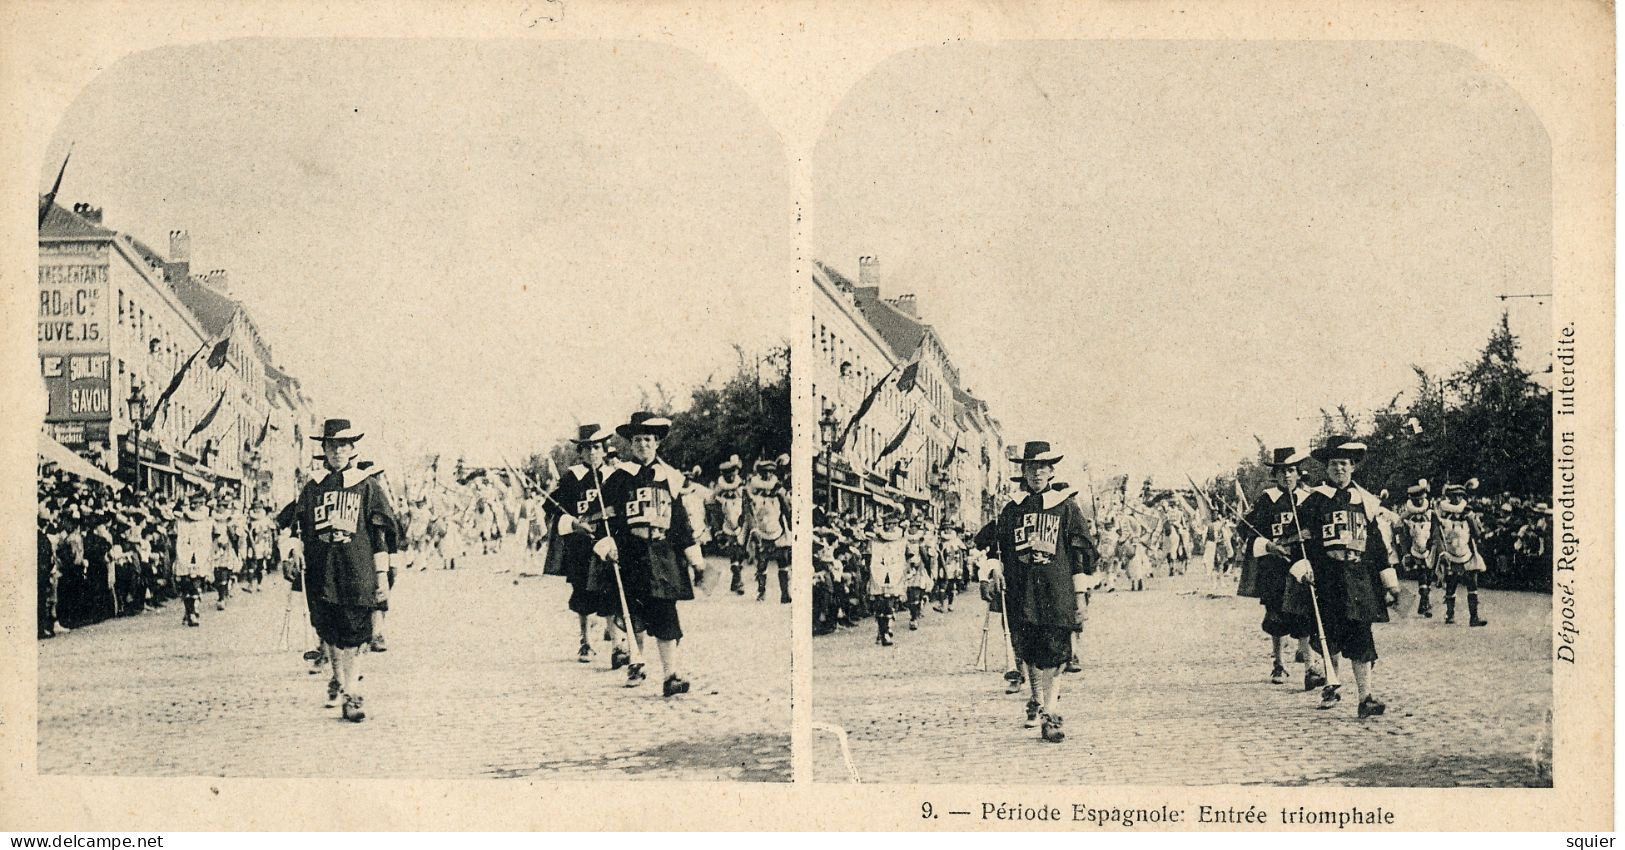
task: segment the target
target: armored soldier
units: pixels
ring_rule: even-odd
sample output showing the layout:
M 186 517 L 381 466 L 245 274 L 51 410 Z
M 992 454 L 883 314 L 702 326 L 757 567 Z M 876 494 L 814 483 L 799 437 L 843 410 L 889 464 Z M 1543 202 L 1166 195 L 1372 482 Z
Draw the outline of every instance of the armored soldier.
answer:
M 1304 691 L 1325 686 L 1325 680 L 1309 650 L 1309 637 L 1313 630 L 1312 620 L 1283 609 L 1290 564 L 1301 556 L 1302 550 L 1298 543 L 1298 507 L 1311 492 L 1301 482 L 1299 465 L 1309 457 L 1290 446 L 1274 449 L 1269 465 L 1272 470 L 1276 486 L 1266 488 L 1252 507 L 1244 531 L 1244 548 L 1255 560 L 1256 579 L 1254 590 L 1265 610 L 1261 628 L 1272 640 L 1273 663 L 1271 683 L 1286 683 L 1288 676 L 1283 661 L 1283 642 L 1288 636 L 1297 640 L 1296 660 L 1305 664 Z
M 738 455 L 733 455 L 719 466 L 719 476 L 713 486 L 714 497 L 720 513 L 719 531 L 717 535 L 718 543 L 730 562 L 730 591 L 740 596 L 744 593 L 742 574 L 743 567 L 748 558 L 746 543 L 747 529 L 744 520 L 744 494 L 745 482 L 741 476 L 742 462 Z
M 1071 655 L 1071 633 L 1081 628 L 1082 619 L 1079 597 L 1092 587 L 1097 557 L 1080 508 L 1069 492 L 1051 489 L 1055 466 L 1064 457 L 1045 441 L 1028 441 L 1013 461 L 1019 463 L 1021 491 L 1001 511 L 998 518 L 976 534 L 974 546 L 999 562 L 995 565 L 1005 581 L 1008 622 L 1018 668 L 1024 668 L 1032 695 L 1026 707 L 1027 727 L 1040 726 L 1042 740 L 1058 743 L 1065 738 L 1062 718 L 1055 710 L 1060 669 Z
M 638 412 L 615 431 L 630 442 L 633 461 L 619 464 L 604 483 L 603 497 L 609 511 L 610 535 L 593 546 L 597 556 L 617 563 L 631 621 L 627 626 L 642 646 L 641 632 L 654 636 L 664 673 L 663 694 L 668 697 L 688 692 L 691 684 L 680 675 L 678 650 L 683 633 L 676 603 L 694 598 L 690 568 L 703 569 L 703 557 L 693 529 L 703 518 L 691 517 L 681 498 L 685 476 L 658 457 L 659 444 L 671 427 L 670 420 L 648 412 Z M 646 678 L 640 662 L 628 665 L 628 688 L 639 684 Z
M 1430 590 L 1438 581 L 1436 555 L 1433 545 L 1436 516 L 1430 497 L 1430 486 L 1425 478 L 1407 488 L 1407 501 L 1399 507 L 1398 548 L 1401 553 L 1403 571 L 1417 578 L 1418 586 L 1418 615 L 1430 618 L 1434 615 L 1430 603 Z
M 896 510 L 887 510 L 879 527 L 868 539 L 868 566 L 869 578 L 867 590 L 873 615 L 877 624 L 876 643 L 883 646 L 893 646 L 894 638 L 891 628 L 892 616 L 904 591 L 907 567 L 906 541 L 900 525 L 900 518 Z
M 791 537 L 789 525 L 791 511 L 787 490 L 782 484 L 779 475 L 780 467 L 771 460 L 764 459 L 757 462 L 746 492 L 750 500 L 751 530 L 757 545 L 756 579 L 757 589 L 757 602 L 765 599 L 769 563 L 776 567 L 780 592 L 780 604 L 788 604 L 791 600 L 789 589 L 789 577 L 791 565 Z
M 204 581 L 212 569 L 212 521 L 201 495 L 193 494 L 187 506 L 179 512 L 176 522 L 176 553 L 174 569 L 178 591 L 184 604 L 183 624 L 189 627 L 199 627 L 201 623 L 198 609 L 202 594 Z
M 1446 624 L 1455 624 L 1456 590 L 1459 584 L 1466 584 L 1471 627 L 1485 627 L 1489 622 L 1480 617 L 1478 579 L 1486 568 L 1481 552 L 1482 522 L 1469 506 L 1465 497 L 1466 488 L 1461 485 L 1446 485 L 1443 499 L 1436 505 L 1436 560 L 1444 575 L 1445 586 Z
M 1351 662 L 1360 698 L 1357 715 L 1362 718 L 1384 714 L 1386 706 L 1372 691 L 1373 664 L 1378 657 L 1371 626 L 1389 620 L 1387 607 L 1398 599 L 1399 587 L 1394 557 L 1378 524 L 1379 498 L 1353 481 L 1354 469 L 1366 452 L 1366 446 L 1346 436 L 1332 436 L 1311 455 L 1325 464 L 1327 482 L 1311 491 L 1299 509 L 1307 557 L 1294 563 L 1288 573 L 1301 583 L 1313 582 L 1327 644 L 1324 648 L 1335 668 L 1338 653 Z M 1313 617 L 1316 597 L 1294 592 L 1287 597 L 1287 611 Z M 1320 709 L 1332 709 L 1341 699 L 1338 684 L 1323 687 Z M 1318 634 L 1313 643 L 1320 649 Z

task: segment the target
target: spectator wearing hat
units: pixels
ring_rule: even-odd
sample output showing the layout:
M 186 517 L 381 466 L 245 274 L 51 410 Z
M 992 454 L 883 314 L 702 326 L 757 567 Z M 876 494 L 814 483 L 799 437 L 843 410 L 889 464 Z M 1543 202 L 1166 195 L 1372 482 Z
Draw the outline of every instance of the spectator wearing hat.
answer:
M 755 572 L 758 602 L 765 600 L 769 564 L 776 568 L 781 604 L 788 604 L 791 600 L 789 585 L 791 562 L 790 506 L 788 492 L 779 475 L 781 467 L 774 460 L 762 459 L 755 464 L 755 470 L 745 490 L 750 500 L 751 531 L 757 543 L 757 556 Z
M 1273 663 L 1271 683 L 1285 683 L 1288 677 L 1283 661 L 1283 643 L 1289 636 L 1297 641 L 1296 661 L 1304 663 L 1304 691 L 1323 687 L 1326 681 L 1310 650 L 1309 638 L 1313 630 L 1312 620 L 1299 614 L 1286 612 L 1283 607 L 1288 584 L 1288 568 L 1302 554 L 1298 544 L 1297 508 L 1311 492 L 1301 481 L 1301 465 L 1309 456 L 1293 447 L 1277 447 L 1267 465 L 1271 468 L 1275 486 L 1264 488 L 1248 515 L 1242 546 L 1255 559 L 1256 575 L 1254 590 L 1266 611 L 1260 628 L 1271 637 Z
M 746 545 L 748 529 L 744 519 L 744 498 L 745 482 L 742 477 L 742 461 L 736 453 L 719 466 L 719 475 L 712 488 L 720 514 L 719 531 L 717 538 L 730 563 L 730 591 L 738 595 L 744 595 L 742 572 L 750 554 Z
M 641 410 L 615 431 L 631 444 L 632 461 L 621 463 L 604 482 L 603 498 L 609 509 L 610 537 L 599 541 L 594 548 L 597 556 L 617 563 L 631 623 L 626 624 L 641 647 L 643 631 L 655 638 L 664 674 L 663 695 L 668 697 L 689 692 L 690 683 L 680 675 L 679 647 L 683 634 L 676 603 L 694 598 L 690 567 L 703 570 L 703 559 L 693 526 L 704 519 L 690 516 L 680 497 L 684 484 L 684 475 L 664 462 L 658 455 L 659 444 L 672 427 L 669 419 Z M 628 687 L 639 685 L 645 677 L 641 662 L 628 665 Z
M 1335 667 L 1339 653 L 1351 662 L 1360 698 L 1357 714 L 1362 718 L 1383 714 L 1387 706 L 1374 694 L 1372 665 L 1378 657 L 1371 626 L 1388 621 L 1387 607 L 1398 599 L 1397 557 L 1389 550 L 1377 518 L 1381 509 L 1379 498 L 1354 482 L 1354 470 L 1364 456 L 1367 446 L 1346 436 L 1333 436 L 1310 454 L 1326 466 L 1326 482 L 1308 495 L 1298 511 L 1306 542 L 1306 558 L 1295 562 L 1288 572 L 1301 583 L 1313 582 L 1318 596 L 1318 609 L 1328 645 L 1324 648 Z M 1308 594 L 1294 593 L 1288 596 L 1287 610 L 1313 618 L 1314 614 Z M 1323 687 L 1320 709 L 1331 709 L 1341 700 L 1338 684 Z M 1318 634 L 1312 643 L 1320 650 Z
M 625 636 L 615 624 L 618 603 L 613 586 L 596 588 L 592 580 L 593 544 L 608 534 L 602 509 L 601 486 L 609 471 L 605 466 L 607 445 L 612 435 L 610 431 L 594 423 L 580 426 L 574 439 L 579 461 L 563 470 L 549 500 L 551 519 L 557 542 L 557 569 L 572 588 L 567 607 L 577 615 L 579 630 L 578 662 L 589 663 L 593 652 L 589 636 L 589 617 L 596 614 L 608 621 L 611 634 L 611 671 L 629 664 L 629 656 L 624 646 Z
M 1397 528 L 1396 545 L 1401 554 L 1401 565 L 1406 574 L 1414 576 L 1418 583 L 1418 615 L 1430 619 L 1433 615 L 1430 599 L 1431 588 L 1440 583 L 1434 537 L 1436 526 L 1436 512 L 1431 500 L 1431 488 L 1427 479 L 1422 479 L 1407 488 L 1407 498 L 1397 511 L 1400 521 Z
M 973 544 L 993 561 L 985 569 L 995 569 L 1003 576 L 1010 634 L 1019 672 L 1024 672 L 1032 694 L 1026 708 L 1027 726 L 1040 725 L 1042 740 L 1054 743 L 1064 740 L 1063 719 L 1055 709 L 1060 671 L 1071 655 L 1071 634 L 1082 627 L 1082 609 L 1077 597 L 1089 593 L 1096 567 L 1096 552 L 1081 510 L 1069 491 L 1051 489 L 1056 465 L 1064 456 L 1045 441 L 1028 441 L 1011 460 L 1019 465 L 1021 474 L 1011 479 L 1020 483 L 1020 490 L 992 522 L 978 532 Z
M 1437 561 L 1444 574 L 1445 589 L 1446 624 L 1455 624 L 1456 592 L 1458 585 L 1466 583 L 1470 627 L 1485 627 L 1489 621 L 1480 618 L 1479 577 L 1486 569 L 1481 550 L 1483 526 L 1477 514 L 1470 509 L 1466 499 L 1466 488 L 1461 485 L 1447 485 L 1435 511 L 1436 524 L 1435 543 Z
M 373 613 L 388 597 L 387 575 L 390 568 L 390 540 L 398 526 L 388 495 L 376 477 L 354 466 L 357 444 L 364 435 L 343 419 L 327 419 L 320 435 L 310 438 L 321 442 L 327 474 L 306 483 L 293 507 L 291 519 L 303 541 L 306 566 L 304 582 L 314 626 L 333 664 L 333 679 L 329 682 L 328 705 L 336 705 L 342 696 L 342 717 L 360 723 L 366 716 L 363 696 L 358 692 L 360 649 L 373 639 Z

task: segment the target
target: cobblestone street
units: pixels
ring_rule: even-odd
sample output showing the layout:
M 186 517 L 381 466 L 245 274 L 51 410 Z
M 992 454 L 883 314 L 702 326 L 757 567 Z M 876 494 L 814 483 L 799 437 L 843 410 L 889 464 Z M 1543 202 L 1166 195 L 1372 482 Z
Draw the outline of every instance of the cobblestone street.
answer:
M 294 596 L 290 647 L 277 649 L 289 593 L 282 579 L 268 579 L 263 592 L 235 595 L 227 612 L 204 600 L 202 628 L 182 628 L 178 601 L 155 613 L 112 621 L 39 643 L 39 768 L 42 773 L 270 777 L 502 777 L 789 781 L 790 606 L 729 595 L 724 591 L 680 606 L 684 629 L 682 670 L 694 685 L 691 694 L 663 700 L 653 641 L 647 643 L 650 678 L 642 687 L 628 691 L 622 671 L 609 672 L 609 653 L 597 626 L 592 664 L 577 663 L 576 618 L 566 610 L 568 586 L 511 556 L 470 557 L 458 571 L 407 571 L 395 585 L 387 633 L 388 651 L 363 658 L 368 719 L 357 726 L 323 705 L 327 675 L 310 675 L 299 653 L 314 643 L 300 596 Z
M 1400 618 L 1374 628 L 1379 654 L 1374 691 L 1389 705 L 1385 717 L 1358 720 L 1352 675 L 1344 661 L 1345 699 L 1336 710 L 1318 711 L 1319 694 L 1302 691 L 1301 665 L 1287 665 L 1297 676 L 1294 684 L 1270 685 L 1269 639 L 1258 628 L 1263 608 L 1253 599 L 1209 595 L 1205 578 L 1156 578 L 1143 593 L 1096 593 L 1081 653 L 1084 673 L 1063 677 L 1061 705 L 1068 740 L 1048 745 L 1021 724 L 1026 695 L 1004 695 L 995 619 L 990 673 L 973 670 L 986 605 L 972 594 L 947 615 L 929 611 L 916 633 L 900 618 L 895 648 L 875 646 L 873 620 L 814 641 L 813 717 L 847 730 L 855 769 L 864 782 L 953 783 L 975 782 L 1180 785 L 1225 784 L 1396 786 L 1549 786 L 1551 682 L 1551 596 L 1487 590 L 1483 595 L 1488 628 L 1467 627 L 1464 601 L 1458 625 L 1444 626 L 1442 603 L 1435 619 Z M 834 734 L 814 732 L 813 773 L 816 781 L 850 781 Z

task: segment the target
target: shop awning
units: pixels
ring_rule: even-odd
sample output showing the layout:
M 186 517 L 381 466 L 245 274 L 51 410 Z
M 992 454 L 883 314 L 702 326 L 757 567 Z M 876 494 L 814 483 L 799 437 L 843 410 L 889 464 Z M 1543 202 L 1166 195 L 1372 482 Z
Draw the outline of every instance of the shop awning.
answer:
M 115 490 L 121 490 L 124 484 L 46 434 L 42 432 L 38 436 L 38 455 L 43 462 L 57 465 L 70 474 L 104 484 Z

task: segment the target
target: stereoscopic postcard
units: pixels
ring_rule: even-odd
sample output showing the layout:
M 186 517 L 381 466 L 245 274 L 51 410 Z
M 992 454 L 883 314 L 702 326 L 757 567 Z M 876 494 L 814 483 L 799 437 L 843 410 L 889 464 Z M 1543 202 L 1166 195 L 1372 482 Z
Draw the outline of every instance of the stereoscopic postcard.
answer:
M 670 5 L 517 0 L 472 4 L 25 4 L 4 11 L 9 214 L 4 221 L 4 538 L 18 565 L 33 522 L 36 569 L 7 571 L 0 826 L 9 830 L 1050 830 L 1082 833 L 1613 829 L 1614 11 L 1607 3 L 1074 4 L 1048 3 Z

